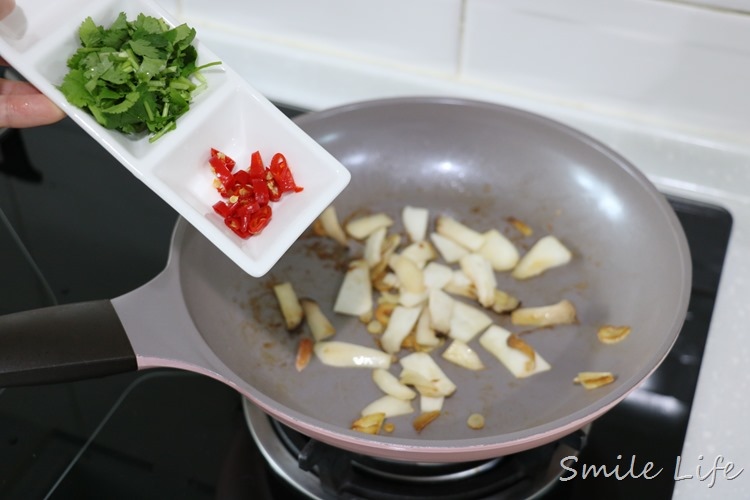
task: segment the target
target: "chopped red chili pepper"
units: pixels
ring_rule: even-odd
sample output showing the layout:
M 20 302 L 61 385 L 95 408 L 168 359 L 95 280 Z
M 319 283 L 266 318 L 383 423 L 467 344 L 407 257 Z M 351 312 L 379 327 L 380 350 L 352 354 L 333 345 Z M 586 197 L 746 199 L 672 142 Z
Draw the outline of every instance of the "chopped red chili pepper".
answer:
M 217 190 L 227 201 L 219 201 L 212 206 L 213 210 L 224 219 L 225 224 L 240 237 L 245 238 L 259 233 L 268 225 L 272 216 L 271 201 L 279 201 L 285 192 L 298 192 L 303 190 L 296 185 L 285 158 L 280 152 L 273 156 L 270 168 L 265 167 L 259 151 L 253 152 L 248 169 L 233 172 L 236 162 L 217 149 L 211 148 L 209 161 L 218 181 L 214 183 Z
M 287 192 L 299 192 L 304 189 L 298 186 L 297 187 L 287 163 L 285 156 L 281 153 L 277 153 L 273 156 L 269 169 L 277 185 L 282 193 Z

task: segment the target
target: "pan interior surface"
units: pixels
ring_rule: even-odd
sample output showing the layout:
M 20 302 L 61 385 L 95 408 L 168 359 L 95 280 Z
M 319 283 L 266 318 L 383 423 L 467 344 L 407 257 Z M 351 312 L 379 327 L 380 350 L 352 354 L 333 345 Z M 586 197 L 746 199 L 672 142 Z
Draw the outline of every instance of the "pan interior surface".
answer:
M 390 419 L 395 425 L 393 432 L 370 436 L 348 430 L 364 406 L 382 395 L 366 369 L 331 368 L 314 359 L 302 373 L 293 367 L 298 340 L 310 332 L 286 332 L 271 285 L 291 281 L 299 297 L 316 299 L 338 330 L 335 338 L 375 347 L 376 341 L 359 319 L 333 314 L 332 309 L 347 260 L 361 251 L 361 244 L 346 250 L 331 240 L 309 234 L 300 240 L 263 280 L 245 275 L 196 232 L 190 230 L 182 243 L 180 270 L 183 293 L 194 322 L 210 348 L 248 385 L 240 390 L 281 421 L 332 444 L 363 443 L 363 452 L 377 454 L 379 448 L 410 450 L 491 448 L 497 455 L 522 441 L 528 449 L 561 429 L 575 430 L 628 394 L 661 363 L 677 337 L 687 309 L 690 280 L 690 258 L 683 232 L 670 206 L 640 172 L 606 147 L 564 126 L 526 112 L 480 102 L 437 98 L 418 98 L 367 102 L 303 116 L 298 124 L 352 172 L 352 182 L 334 204 L 341 219 L 357 213 L 385 211 L 396 221 L 391 232 L 403 231 L 401 212 L 405 205 L 429 208 L 432 222 L 438 214 L 450 215 L 478 231 L 499 229 L 524 252 L 540 237 L 553 233 L 575 254 L 570 264 L 522 282 L 497 272 L 498 287 L 518 297 L 525 306 L 546 305 L 568 298 L 577 308 L 578 324 L 525 332 L 523 338 L 553 366 L 548 372 L 517 380 L 474 339 L 471 343 L 488 368 L 474 373 L 442 360 L 442 346 L 432 355 L 459 388 L 444 404 L 441 416 L 418 434 L 410 425 L 420 408 L 415 400 L 415 414 Z M 617 376 L 613 384 L 590 391 L 572 382 L 581 371 L 608 371 Z M 622 343 L 607 346 L 597 339 L 596 330 L 606 324 L 631 326 L 632 334 Z M 535 232 L 525 238 L 508 223 L 509 216 L 526 222 Z M 487 424 L 480 430 L 470 429 L 465 422 L 470 413 L 482 413 Z M 529 330 L 511 325 L 507 317 L 490 313 L 495 323 L 517 333 Z M 390 372 L 399 373 L 397 362 Z

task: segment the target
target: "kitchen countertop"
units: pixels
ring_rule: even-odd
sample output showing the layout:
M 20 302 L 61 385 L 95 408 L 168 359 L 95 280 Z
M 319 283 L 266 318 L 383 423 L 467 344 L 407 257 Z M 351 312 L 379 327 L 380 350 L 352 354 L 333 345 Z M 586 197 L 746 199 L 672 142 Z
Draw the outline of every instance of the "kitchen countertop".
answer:
M 750 466 L 750 440 L 745 431 L 750 418 L 750 399 L 742 396 L 750 392 L 750 348 L 743 340 L 746 333 L 747 299 L 750 295 L 750 262 L 747 257 L 750 251 L 750 145 L 723 142 L 708 131 L 705 135 L 664 128 L 654 120 L 624 115 L 607 114 L 582 103 L 561 102 L 551 98 L 543 100 L 506 89 L 483 86 L 477 83 L 435 77 L 338 58 L 334 55 L 314 54 L 256 39 L 235 37 L 191 19 L 201 33 L 201 39 L 228 64 L 232 66 L 269 99 L 305 109 L 316 110 L 368 99 L 415 95 L 439 95 L 472 98 L 513 106 L 550 117 L 588 134 L 614 149 L 642 170 L 662 192 L 721 206 L 731 213 L 734 224 L 687 434 L 679 468 L 665 469 L 661 473 L 682 477 L 676 484 L 673 497 L 683 499 L 714 497 L 719 498 L 750 498 Z M 637 457 L 638 464 L 645 464 L 650 457 Z M 722 470 L 731 461 L 734 469 Z M 716 463 L 715 476 L 710 473 Z

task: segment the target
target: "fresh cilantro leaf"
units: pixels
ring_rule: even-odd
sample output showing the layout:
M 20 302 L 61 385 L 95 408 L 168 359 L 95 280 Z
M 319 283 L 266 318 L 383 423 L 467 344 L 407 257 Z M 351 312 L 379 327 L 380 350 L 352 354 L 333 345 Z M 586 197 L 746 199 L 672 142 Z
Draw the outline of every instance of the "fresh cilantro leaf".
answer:
M 79 31 L 79 37 L 84 48 L 85 47 L 90 47 L 98 45 L 102 37 L 102 30 L 96 25 L 91 17 L 87 17 L 80 26 Z
M 120 14 L 108 28 L 97 26 L 91 17 L 85 19 L 78 30 L 82 45 L 67 61 L 69 71 L 59 88 L 72 104 L 89 111 L 102 126 L 129 134 L 136 134 L 148 131 L 151 135 L 150 141 L 154 141 L 175 127 L 176 120 L 190 109 L 193 93 L 199 87 L 191 80 L 202 68 L 221 63 L 217 62 L 196 67 L 197 51 L 193 45 L 195 30 L 184 24 L 171 28 L 164 20 L 141 14 L 129 22 L 124 12 Z M 201 87 L 205 87 L 205 80 L 200 77 Z
M 146 57 L 154 59 L 160 58 L 161 54 L 159 50 L 151 44 L 148 40 L 143 38 L 136 40 L 130 40 L 129 45 L 135 54 L 142 57 Z

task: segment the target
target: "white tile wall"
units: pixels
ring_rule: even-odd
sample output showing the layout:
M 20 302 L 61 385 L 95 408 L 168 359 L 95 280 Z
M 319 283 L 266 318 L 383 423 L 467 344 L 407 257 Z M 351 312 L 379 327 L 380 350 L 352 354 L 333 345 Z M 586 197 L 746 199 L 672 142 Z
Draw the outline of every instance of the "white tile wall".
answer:
M 725 127 L 738 129 L 750 137 L 750 99 L 745 96 L 750 79 L 750 17 L 709 10 L 672 2 L 656 2 L 649 0 L 467 0 L 465 19 L 461 74 L 468 80 L 499 83 L 567 101 L 613 110 L 620 113 L 667 117 L 703 127 Z
M 455 73 L 459 50 L 462 0 L 250 0 L 214 0 L 210 2 L 203 0 L 182 0 L 184 17 L 189 20 L 209 22 L 217 27 L 296 46 L 304 50 L 318 50 L 381 63 L 404 65 L 416 70 L 450 74 Z
M 361 77 L 363 64 L 369 73 L 386 72 L 390 82 L 399 71 L 404 77 L 404 89 L 411 89 L 409 77 L 429 78 L 483 94 L 490 92 L 514 94 L 616 117 L 624 117 L 703 134 L 750 144 L 750 98 L 747 91 L 750 80 L 750 17 L 737 9 L 750 8 L 750 0 L 378 0 L 158 0 L 173 5 L 183 19 L 220 37 L 224 45 L 252 43 L 256 51 L 265 45 L 277 60 L 281 84 L 305 87 L 306 82 L 289 82 L 287 67 L 302 59 L 314 61 L 318 55 L 339 64 L 342 85 L 346 85 L 347 65 Z

